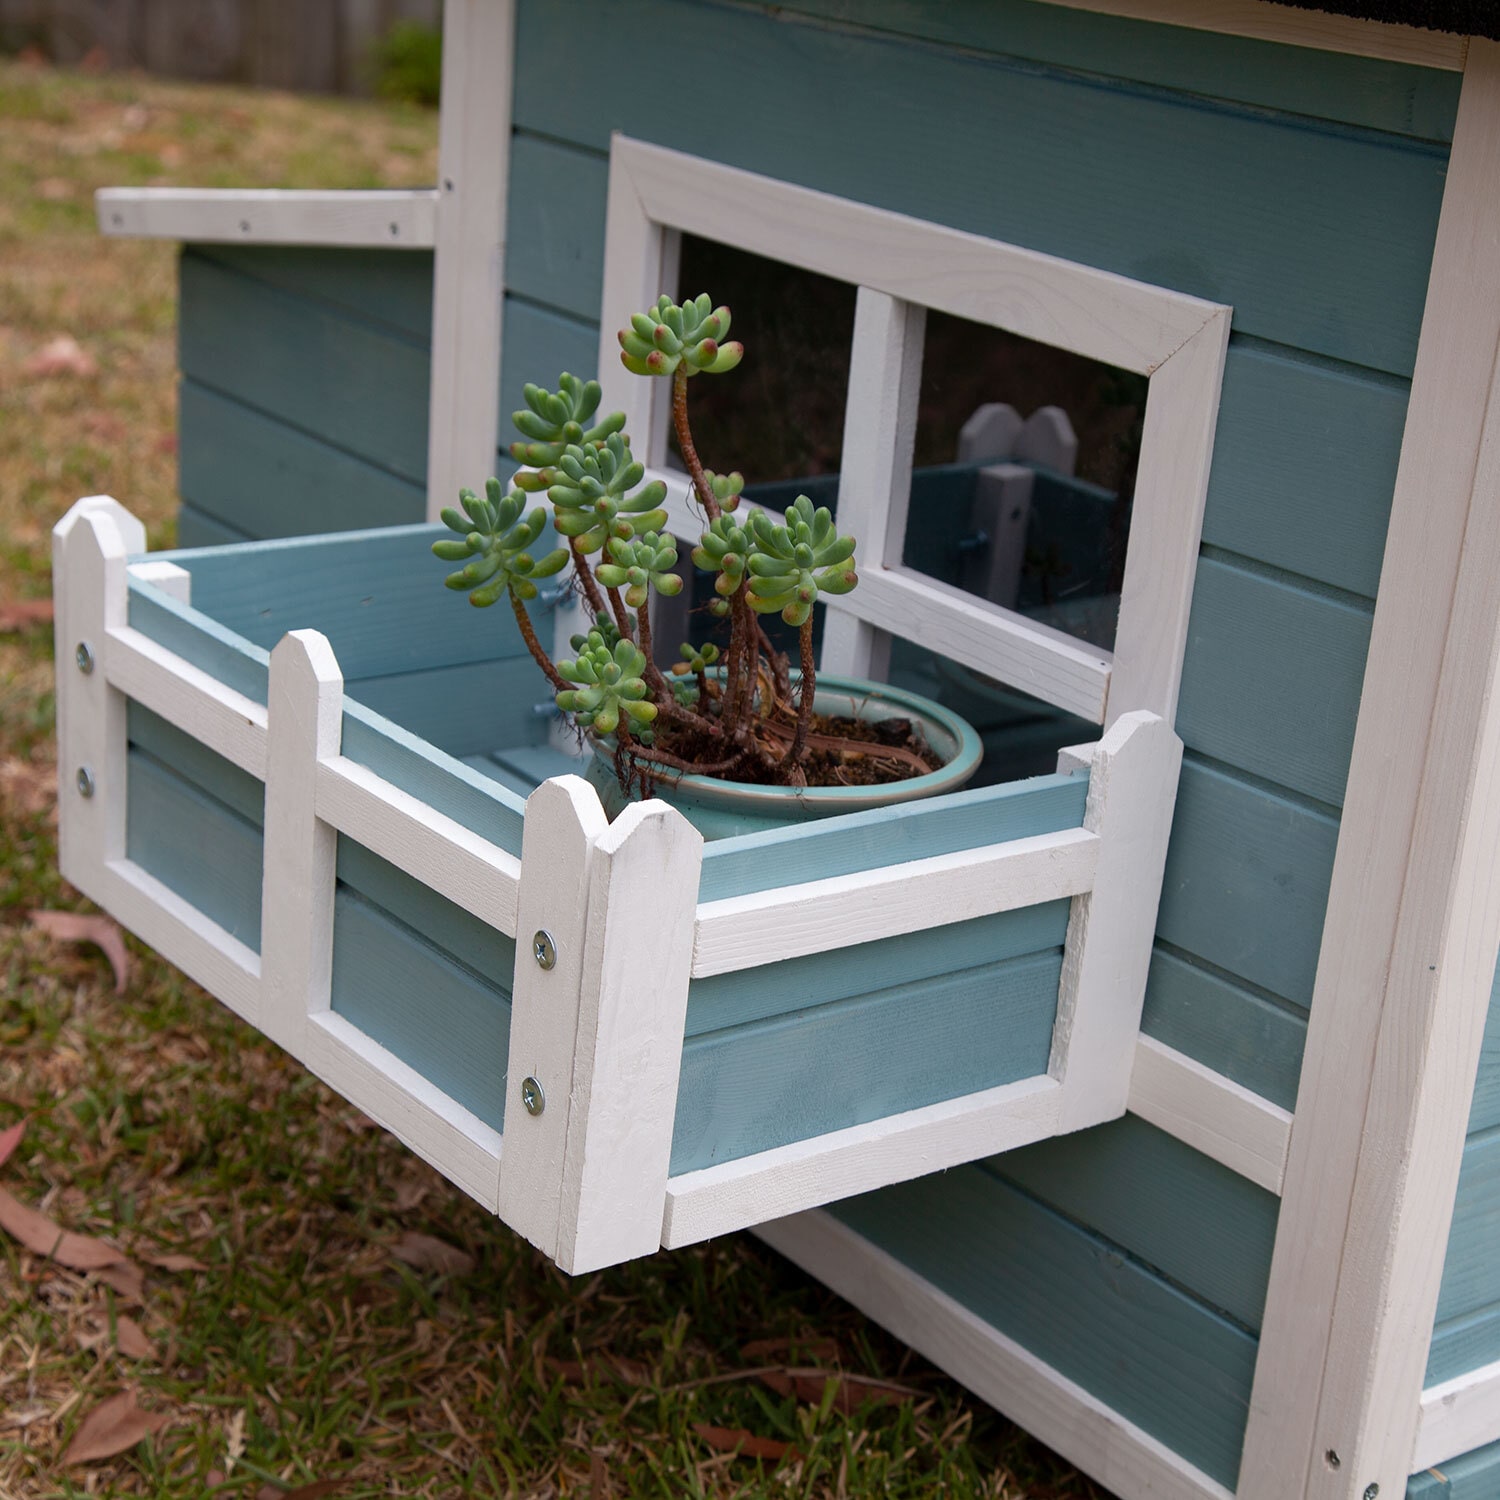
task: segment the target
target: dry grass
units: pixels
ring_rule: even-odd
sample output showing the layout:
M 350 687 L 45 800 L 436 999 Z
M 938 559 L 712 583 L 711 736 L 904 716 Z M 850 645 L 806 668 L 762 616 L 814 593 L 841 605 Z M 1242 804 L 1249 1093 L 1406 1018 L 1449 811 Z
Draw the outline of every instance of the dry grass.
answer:
M 24 921 L 31 907 L 82 905 L 56 876 L 51 757 L 51 635 L 43 625 L 0 637 L 0 1130 L 25 1117 L 25 1135 L 0 1184 L 68 1229 L 109 1240 L 145 1268 L 144 1292 L 65 1268 L 0 1234 L 0 1500 L 86 1495 L 263 1497 L 322 1480 L 343 1496 L 958 1496 L 1075 1500 L 1098 1492 L 817 1286 L 743 1236 L 573 1283 L 159 959 L 137 947 L 127 994 L 117 998 L 99 954 L 58 947 Z M 47 530 L 78 494 L 114 492 L 147 520 L 155 546 L 170 540 L 174 507 L 173 248 L 96 238 L 89 196 L 97 185 L 151 181 L 354 186 L 431 178 L 433 118 L 350 104 L 0 66 L 0 605 L 48 593 Z M 118 1457 L 70 1466 L 61 1459 L 91 1408 L 124 1389 L 169 1420 L 160 1432 Z M 58 335 L 70 335 L 98 368 L 93 375 L 26 375 L 27 361 Z M 790 1385 L 778 1368 L 809 1365 L 903 1383 L 888 1401 L 847 1383 Z M 718 1451 L 704 1424 L 791 1446 L 778 1465 Z M 175 1254 L 202 1268 L 159 1265 Z

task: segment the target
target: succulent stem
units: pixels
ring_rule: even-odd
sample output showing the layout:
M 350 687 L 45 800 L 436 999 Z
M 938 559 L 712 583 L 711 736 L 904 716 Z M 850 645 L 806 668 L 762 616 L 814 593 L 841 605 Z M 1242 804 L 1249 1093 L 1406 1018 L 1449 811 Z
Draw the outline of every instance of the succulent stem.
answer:
M 631 638 L 632 632 L 629 614 L 618 589 L 612 588 L 607 590 L 611 609 L 617 626 L 622 637 Z
M 541 647 L 523 602 L 512 589 L 510 597 L 517 622 L 524 642 L 551 685 L 558 691 L 565 691 L 569 685 L 561 676 L 552 662 Z
M 693 481 L 695 489 L 711 522 L 721 515 L 721 509 L 708 481 L 694 443 L 687 416 L 687 368 L 683 364 L 674 373 L 672 379 L 672 413 L 674 426 L 685 465 Z
M 606 613 L 606 605 L 586 556 L 575 537 L 571 540 L 570 547 L 576 571 L 592 613 L 595 618 Z
M 812 635 L 812 619 L 810 615 L 799 630 L 801 676 L 797 723 L 793 742 L 783 763 L 799 763 L 806 758 L 808 736 L 811 724 L 816 679 Z

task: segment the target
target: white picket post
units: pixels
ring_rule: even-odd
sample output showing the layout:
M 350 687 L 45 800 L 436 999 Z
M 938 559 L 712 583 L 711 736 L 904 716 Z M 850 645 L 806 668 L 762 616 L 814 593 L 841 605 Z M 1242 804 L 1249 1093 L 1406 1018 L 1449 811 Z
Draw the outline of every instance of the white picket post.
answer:
M 78 500 L 53 530 L 54 619 L 59 793 L 59 865 L 65 877 L 88 896 L 101 898 L 105 863 L 124 858 L 126 841 L 127 732 L 125 696 L 108 683 L 106 631 L 127 624 L 128 601 L 127 558 L 146 549 L 143 525 L 111 496 L 94 496 Z
M 1060 1133 L 1121 1116 L 1127 1104 L 1183 746 L 1169 725 L 1157 715 L 1138 710 L 1121 716 L 1089 754 L 1090 782 L 1083 826 L 1101 840 L 1092 891 L 1073 898 L 1064 952 L 1050 1071 L 1064 1089 L 1058 1129 Z M 1073 749 L 1060 754 L 1060 769 L 1077 763 L 1082 752 Z
M 270 654 L 261 920 L 261 1012 L 256 1022 L 265 1033 L 297 1057 L 305 1057 L 307 1016 L 330 1008 L 337 832 L 315 815 L 318 763 L 340 754 L 343 701 L 343 675 L 328 640 L 316 630 L 299 630 L 286 634 Z

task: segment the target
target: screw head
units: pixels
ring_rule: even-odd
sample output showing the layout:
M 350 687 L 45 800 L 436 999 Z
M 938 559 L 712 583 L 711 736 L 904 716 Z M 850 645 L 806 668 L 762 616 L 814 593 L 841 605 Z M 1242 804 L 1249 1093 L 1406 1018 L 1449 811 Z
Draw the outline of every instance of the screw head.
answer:
M 85 799 L 90 798 L 94 795 L 95 783 L 91 770 L 86 766 L 80 766 L 76 774 L 76 784 L 79 794 Z
M 545 1092 L 536 1077 L 528 1076 L 522 1081 L 521 1090 L 522 1103 L 529 1114 L 535 1117 L 541 1115 L 545 1107 Z
M 80 641 L 77 645 L 75 651 L 75 661 L 80 672 L 86 675 L 90 674 L 94 671 L 95 659 L 91 647 L 87 641 Z
M 1341 1459 L 1336 1450 L 1331 1448 L 1326 1451 L 1324 1456 L 1325 1462 L 1330 1470 L 1337 1470 L 1341 1465 Z
M 544 970 L 550 970 L 555 967 L 557 956 L 554 940 L 549 932 L 544 929 L 536 932 L 533 937 L 532 952 L 538 966 Z
M 1378 1483 L 1372 1482 L 1364 1489 L 1362 1500 L 1377 1500 L 1380 1491 L 1380 1487 Z

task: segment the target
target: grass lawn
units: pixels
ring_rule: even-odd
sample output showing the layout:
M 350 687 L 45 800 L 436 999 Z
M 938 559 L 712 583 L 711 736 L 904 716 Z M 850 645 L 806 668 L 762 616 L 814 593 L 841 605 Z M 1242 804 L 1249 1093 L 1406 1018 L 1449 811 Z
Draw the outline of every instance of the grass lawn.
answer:
M 96 949 L 57 942 L 27 920 L 32 909 L 88 910 L 56 874 L 50 625 L 23 606 L 49 596 L 48 529 L 78 495 L 112 492 L 147 522 L 153 547 L 171 543 L 175 504 L 174 246 L 98 238 L 90 194 L 104 184 L 359 186 L 419 184 L 434 177 L 436 116 L 354 103 L 58 72 L 0 60 L 0 1054 L 0 1132 L 24 1119 L 24 1136 L 0 1172 L 0 1219 L 28 1206 L 131 1257 L 97 1272 L 68 1269 L 0 1231 L 0 1500 L 82 1495 L 273 1496 L 966 1496 L 1068 1500 L 1100 1493 L 835 1298 L 744 1235 L 572 1281 L 153 954 L 132 943 L 129 985 L 119 996 Z M 128 1392 L 159 1430 L 114 1457 L 66 1461 L 88 1415 Z M 734 1452 L 741 1429 L 765 1458 Z M 805 1366 L 829 1374 L 797 1381 L 786 1370 Z

